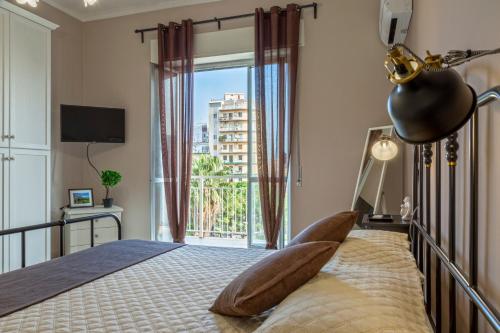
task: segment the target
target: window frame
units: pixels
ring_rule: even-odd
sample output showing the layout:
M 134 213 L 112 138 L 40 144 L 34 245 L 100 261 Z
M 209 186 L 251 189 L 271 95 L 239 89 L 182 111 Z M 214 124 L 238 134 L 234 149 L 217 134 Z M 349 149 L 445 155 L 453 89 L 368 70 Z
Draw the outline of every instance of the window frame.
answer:
M 254 90 L 252 77 L 254 67 L 253 60 L 253 52 L 249 53 L 245 53 L 235 54 L 236 61 L 225 61 L 209 63 L 205 59 L 218 57 L 198 58 L 195 59 L 195 72 L 247 67 L 247 107 L 248 111 L 247 128 L 247 140 L 248 144 L 247 159 L 247 174 L 246 178 L 248 182 L 247 191 L 247 248 L 261 248 L 265 247 L 265 242 L 254 242 L 254 229 L 256 221 L 252 221 L 253 208 L 253 196 L 254 184 L 258 184 L 258 176 L 252 174 L 253 146 L 252 142 L 253 138 L 253 133 L 252 129 L 253 121 L 253 96 Z M 154 129 L 157 109 L 151 105 L 150 110 L 151 114 L 150 119 L 150 202 L 150 213 L 151 239 L 156 240 L 158 235 L 157 231 L 158 227 L 155 214 L 155 186 L 158 182 L 155 176 L 155 154 L 154 147 L 155 133 Z M 285 213 L 288 221 L 283 220 L 281 227 L 278 245 L 282 249 L 291 238 L 291 228 L 292 224 L 291 213 L 291 177 L 288 178 L 287 191 L 288 208 Z M 158 99 L 155 93 L 158 78 L 155 83 L 155 70 L 156 64 L 152 63 L 151 78 L 151 103 Z M 226 55 L 223 59 L 230 59 L 232 55 Z M 196 65 L 197 62 L 204 65 Z M 288 222 L 288 226 L 285 226 L 286 222 Z M 223 158 L 228 157 L 225 154 Z

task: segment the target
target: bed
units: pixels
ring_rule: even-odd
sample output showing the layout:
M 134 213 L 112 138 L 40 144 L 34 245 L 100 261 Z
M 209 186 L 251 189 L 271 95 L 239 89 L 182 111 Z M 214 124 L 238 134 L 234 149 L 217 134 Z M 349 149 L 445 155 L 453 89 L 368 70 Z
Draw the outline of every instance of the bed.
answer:
M 279 313 L 286 313 L 293 297 L 299 297 L 299 302 L 314 302 L 314 297 L 301 299 L 301 294 L 314 293 L 314 288 L 323 286 L 332 293 L 319 308 L 323 313 L 315 320 L 327 322 L 339 332 L 365 332 L 367 325 L 376 331 L 384 329 L 400 332 L 431 332 L 426 320 L 422 291 L 421 277 L 410 252 L 406 234 L 382 231 L 353 230 L 330 261 L 325 265 L 321 273 L 291 295 L 277 307 L 260 316 L 245 319 L 216 315 L 207 310 L 220 292 L 232 279 L 245 269 L 272 252 L 261 249 L 234 249 L 186 245 L 111 274 L 6 316 L 0 318 L 0 332 L 8 333 L 13 332 L 228 332 L 279 331 L 290 325 L 295 328 L 286 332 L 303 332 L 303 326 L 307 321 L 307 311 L 302 311 L 303 316 L 285 318 Z

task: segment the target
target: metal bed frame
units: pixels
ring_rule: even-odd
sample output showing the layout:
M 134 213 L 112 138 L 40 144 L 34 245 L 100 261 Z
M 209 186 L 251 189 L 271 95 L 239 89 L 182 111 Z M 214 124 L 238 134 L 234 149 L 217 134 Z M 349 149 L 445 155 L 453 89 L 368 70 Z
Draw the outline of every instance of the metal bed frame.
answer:
M 470 120 L 469 143 L 470 150 L 466 159 L 469 166 L 469 223 L 468 227 L 469 247 L 468 259 L 469 269 L 467 276 L 456 264 L 456 172 L 459 145 L 457 139 L 457 133 L 453 134 L 446 139 L 445 147 L 449 178 L 449 185 L 448 190 L 449 198 L 448 207 L 442 207 L 441 196 L 441 142 L 436 142 L 434 153 L 432 144 L 414 145 L 413 186 L 413 206 L 418 207 L 412 223 L 410 234 L 411 242 L 411 248 L 419 269 L 425 276 L 424 290 L 425 300 L 425 308 L 430 322 L 435 332 L 442 332 L 442 278 L 441 273 L 443 265 L 448 272 L 449 278 L 448 302 L 449 322 L 448 329 L 449 333 L 456 332 L 456 283 L 462 288 L 469 299 L 469 332 L 478 332 L 478 311 L 482 314 L 496 332 L 500 332 L 499 316 L 498 312 L 481 293 L 478 287 L 478 147 L 478 109 Z M 448 231 L 449 245 L 446 253 L 441 246 L 441 210 L 448 209 Z M 500 98 L 500 85 L 478 96 L 478 108 Z M 434 216 L 431 216 L 431 167 L 434 160 L 435 170 L 434 180 L 436 192 L 434 196 L 435 204 Z M 431 257 L 433 253 L 435 257 L 434 267 L 435 273 L 434 284 L 431 278 Z M 435 289 L 435 300 L 430 296 L 433 285 Z M 435 238 L 431 234 L 431 221 L 435 229 Z M 434 317 L 432 311 L 434 301 L 435 310 Z
M 99 214 L 71 219 L 62 219 L 58 221 L 35 225 L 16 228 L 5 230 L 0 230 L 0 237 L 21 233 L 21 266 L 22 268 L 26 267 L 26 233 L 30 231 L 38 230 L 55 227 L 59 227 L 60 242 L 59 251 L 60 256 L 64 256 L 64 228 L 66 225 L 84 222 L 90 222 L 90 246 L 94 248 L 94 223 L 96 219 L 105 218 L 112 218 L 115 222 L 117 226 L 117 234 L 118 240 L 121 240 L 122 234 L 121 227 L 121 223 L 118 217 L 113 214 L 106 213 L 104 214 Z

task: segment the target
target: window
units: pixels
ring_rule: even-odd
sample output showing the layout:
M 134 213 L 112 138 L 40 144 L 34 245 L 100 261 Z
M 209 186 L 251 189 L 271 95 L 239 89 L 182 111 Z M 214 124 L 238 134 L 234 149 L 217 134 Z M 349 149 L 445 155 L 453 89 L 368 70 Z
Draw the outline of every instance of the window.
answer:
M 225 161 L 227 161 L 227 157 L 225 154 L 223 157 L 224 162 Z
M 243 155 L 238 155 L 239 162 L 240 161 L 244 160 L 243 159 Z
M 242 150 L 243 149 L 243 145 L 241 144 L 239 144 L 238 147 L 238 149 Z
M 241 117 L 243 116 L 243 113 L 242 112 L 238 112 L 238 116 Z

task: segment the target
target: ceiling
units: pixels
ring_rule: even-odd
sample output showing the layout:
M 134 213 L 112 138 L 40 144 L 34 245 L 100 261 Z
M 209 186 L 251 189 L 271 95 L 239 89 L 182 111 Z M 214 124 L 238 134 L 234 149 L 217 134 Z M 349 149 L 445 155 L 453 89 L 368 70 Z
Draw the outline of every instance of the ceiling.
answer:
M 218 1 L 221 0 L 98 0 L 97 4 L 85 8 L 83 0 L 41 0 L 82 21 L 89 21 L 129 15 L 139 13 L 171 8 Z

